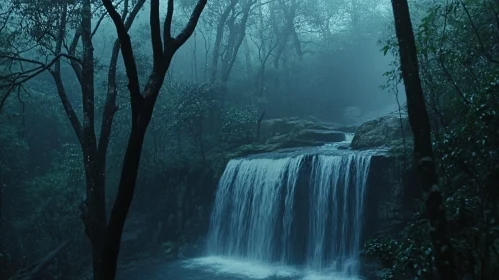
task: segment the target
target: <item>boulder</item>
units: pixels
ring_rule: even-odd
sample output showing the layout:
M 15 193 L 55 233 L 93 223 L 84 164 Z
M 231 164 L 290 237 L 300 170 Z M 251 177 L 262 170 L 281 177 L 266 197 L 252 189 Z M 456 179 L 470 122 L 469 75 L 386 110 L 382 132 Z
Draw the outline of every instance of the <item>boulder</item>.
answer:
M 332 142 L 341 142 L 346 140 L 345 133 L 337 131 L 331 130 L 309 129 L 299 131 L 294 138 L 298 140 L 313 142 L 331 143 Z
M 238 148 L 234 151 L 233 152 L 228 154 L 227 156 L 229 159 L 234 158 L 244 157 L 249 155 L 263 153 L 271 152 L 277 150 L 281 148 L 281 144 L 247 144 L 249 145 L 244 145 Z
M 295 133 L 306 129 L 327 130 L 332 130 L 340 125 L 321 121 L 314 117 L 308 117 L 303 119 L 292 117 L 294 118 L 277 118 L 273 119 L 263 120 L 261 124 L 260 133 L 261 139 L 264 141 L 270 138 L 277 136 L 286 135 L 291 133 Z
M 404 113 L 400 119 L 400 115 L 396 112 L 380 118 L 369 121 L 361 125 L 356 131 L 351 144 L 351 149 L 366 149 L 387 146 L 385 147 L 394 146 L 394 142 L 398 142 L 405 137 L 412 137 L 407 117 Z
M 351 133 L 355 131 L 356 126 L 345 126 L 341 127 L 337 124 L 322 121 L 314 117 L 307 117 L 305 118 L 280 118 L 264 120 L 261 124 L 260 139 L 260 143 L 255 143 L 246 145 L 239 147 L 234 151 L 228 155 L 228 158 L 233 158 L 242 157 L 254 154 L 273 152 L 277 150 L 304 147 L 312 147 L 321 146 L 330 143 L 336 143 L 346 141 L 346 137 L 345 133 Z
M 244 157 L 250 155 L 262 153 L 266 153 L 284 149 L 306 147 L 312 147 L 321 146 L 330 143 L 335 143 L 345 141 L 345 133 L 337 131 L 331 130 L 306 129 L 287 134 L 279 135 L 269 138 L 264 144 L 250 144 L 239 147 L 237 150 L 229 154 L 228 157 L 231 158 Z

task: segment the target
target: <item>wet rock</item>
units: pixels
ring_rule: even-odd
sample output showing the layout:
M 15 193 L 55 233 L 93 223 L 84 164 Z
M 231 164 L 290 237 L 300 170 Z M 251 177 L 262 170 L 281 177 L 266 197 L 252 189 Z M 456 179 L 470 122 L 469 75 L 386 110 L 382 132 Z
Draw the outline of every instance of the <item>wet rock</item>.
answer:
M 166 260 L 173 260 L 177 258 L 178 251 L 178 247 L 174 242 L 170 241 L 167 242 L 162 244 L 161 249 L 161 250 L 162 257 L 163 255 Z
M 299 140 L 311 142 L 317 142 L 326 143 L 337 142 L 341 142 L 346 140 L 345 133 L 337 131 L 330 130 L 310 129 L 300 130 L 295 136 L 294 139 Z
M 411 133 L 409 123 L 406 115 L 402 115 L 402 119 L 398 113 L 392 113 L 392 114 L 376 119 L 367 122 L 361 125 L 356 131 L 351 144 L 352 149 L 366 149 L 387 146 L 393 146 L 395 142 L 399 142 L 405 136 L 406 138 L 410 138 L 412 134 Z
M 321 146 L 328 143 L 338 143 L 346 140 L 346 136 L 344 132 L 336 130 L 332 124 L 321 123 L 308 120 L 290 119 L 275 119 L 266 121 L 266 126 L 262 139 L 265 140 L 264 143 L 258 143 L 241 146 L 236 150 L 228 155 L 229 158 L 243 157 L 254 154 L 265 153 L 271 152 L 282 149 L 305 147 L 310 147 Z
M 335 123 L 327 122 L 322 121 L 312 116 L 304 118 L 282 118 L 270 119 L 262 121 L 260 135 L 262 140 L 265 141 L 275 136 L 294 134 L 298 133 L 300 131 L 309 130 L 307 129 L 325 131 L 336 130 L 340 125 Z M 351 133 L 355 131 L 349 131 L 353 128 L 349 127 L 343 127 L 347 130 L 341 130 L 339 131 Z

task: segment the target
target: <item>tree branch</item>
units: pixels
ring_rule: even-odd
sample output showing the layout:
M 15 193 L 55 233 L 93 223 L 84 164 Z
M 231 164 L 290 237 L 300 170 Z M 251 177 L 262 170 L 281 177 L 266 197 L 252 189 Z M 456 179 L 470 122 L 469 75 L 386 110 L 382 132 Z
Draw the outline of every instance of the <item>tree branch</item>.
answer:
M 83 131 L 84 137 L 83 146 L 82 146 L 84 154 L 90 151 L 91 155 L 86 154 L 86 157 L 84 161 L 85 164 L 91 164 L 94 159 L 93 158 L 97 151 L 96 135 L 95 128 L 95 94 L 94 81 L 95 77 L 94 62 L 94 49 L 91 34 L 92 31 L 91 24 L 92 15 L 91 10 L 91 0 L 83 0 L 81 15 L 81 36 L 83 48 L 82 71 L 82 83 L 81 87 L 82 91 L 82 104 L 84 116 L 83 119 Z M 87 195 L 89 191 L 87 188 Z
M 163 50 L 161 38 L 160 24 L 159 11 L 159 0 L 151 0 L 150 11 L 150 21 L 151 37 L 151 41 L 153 52 L 153 60 L 154 66 L 153 64 L 154 69 L 159 69 L 162 62 L 161 58 L 163 54 Z M 173 0 L 169 0 L 168 4 L 170 7 L 170 3 Z M 170 14 L 170 10 L 168 10 L 167 14 Z M 165 41 L 167 40 L 165 36 Z M 165 31 L 166 33 L 166 28 Z
M 140 89 L 140 86 L 137 69 L 133 52 L 131 41 L 126 28 L 119 14 L 116 10 L 111 1 L 112 0 L 102 0 L 104 5 L 115 25 L 120 42 L 121 46 L 122 54 L 125 64 L 126 71 L 129 82 L 128 87 L 130 93 L 132 112 L 133 115 L 137 114 L 139 110 L 141 104 L 143 100 Z
M 61 78 L 58 74 L 51 70 L 48 71 L 52 76 L 56 84 L 58 94 L 64 109 L 77 136 L 80 145 L 83 145 L 83 131 L 81 123 L 78 118 L 76 113 L 67 95 L 63 82 Z
M 117 38 L 114 43 L 110 62 L 108 70 L 108 85 L 106 98 L 101 126 L 101 130 L 98 147 L 98 154 L 101 159 L 97 161 L 105 164 L 105 162 L 109 140 L 111 133 L 113 119 L 118 108 L 116 105 L 117 88 L 116 83 L 116 77 L 117 65 L 120 48 L 120 42 Z M 127 31 L 131 28 L 132 24 L 146 0 L 139 0 L 135 5 L 130 14 L 126 19 L 124 24 Z
M 41 62 L 36 60 L 19 57 L 7 55 L 0 55 L 0 58 L 7 59 L 15 61 L 24 62 L 38 65 L 38 67 L 23 71 L 10 73 L 6 75 L 0 76 L 0 79 L 5 80 L 11 80 L 11 82 L 6 84 L 0 85 L 0 89 L 9 88 L 13 85 L 14 87 L 22 84 L 27 82 L 51 67 L 62 57 L 63 57 L 80 62 L 78 58 L 72 56 L 64 53 L 60 53 L 53 58 L 47 65 Z
M 76 113 L 69 100 L 62 80 L 61 75 L 60 58 L 53 61 L 55 65 L 54 70 L 48 69 L 56 84 L 57 92 L 61 100 L 61 102 L 66 113 L 81 145 L 83 145 L 83 130 L 81 124 L 78 119 Z M 66 30 L 67 4 L 64 8 L 59 25 L 58 36 L 55 48 L 55 53 L 61 53 L 64 37 Z
M 168 3 L 167 14 L 164 23 L 164 31 L 163 29 L 165 44 L 164 48 L 166 49 L 166 44 L 170 42 L 173 39 L 171 33 L 172 22 L 173 18 L 174 6 L 173 0 L 169 0 Z
M 98 19 L 92 32 L 91 33 L 91 34 L 92 39 L 94 35 L 95 35 L 103 20 L 107 14 L 107 12 L 106 14 L 105 12 L 101 14 Z
M 76 30 L 72 41 L 70 46 L 68 50 L 68 53 L 72 56 L 76 57 L 76 50 L 79 40 L 81 37 L 81 27 Z M 71 67 L 72 67 L 79 82 L 80 86 L 82 85 L 82 76 L 81 61 L 78 65 L 75 61 L 71 60 Z
M 122 20 L 125 21 L 128 15 L 129 9 L 129 0 L 124 0 L 124 8 L 122 16 Z
M 182 31 L 174 40 L 174 44 L 176 48 L 177 49 L 185 43 L 190 37 L 193 33 L 198 23 L 201 14 L 205 7 L 207 3 L 207 0 L 199 0 L 190 17 L 189 21 Z

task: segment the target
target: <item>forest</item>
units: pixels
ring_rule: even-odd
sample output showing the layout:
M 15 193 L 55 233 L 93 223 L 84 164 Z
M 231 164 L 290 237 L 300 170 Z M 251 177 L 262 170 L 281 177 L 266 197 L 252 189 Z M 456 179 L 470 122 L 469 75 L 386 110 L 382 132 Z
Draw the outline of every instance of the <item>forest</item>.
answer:
M 325 263 L 332 263 L 348 277 L 326 279 L 499 279 L 499 1 L 491 0 L 15 0 L 0 0 L 0 280 L 56 279 L 95 280 L 215 279 L 308 279 L 294 268 L 330 273 Z M 214 275 L 193 266 L 208 254 L 220 257 L 211 268 L 246 259 L 273 266 L 265 277 L 254 274 L 240 278 L 222 271 Z M 336 195 L 341 183 L 345 193 L 342 201 Z M 315 191 L 321 182 L 332 188 Z M 284 264 L 289 274 L 276 273 Z M 300 209 L 311 211 L 307 220 Z M 339 159 L 325 162 L 327 155 Z

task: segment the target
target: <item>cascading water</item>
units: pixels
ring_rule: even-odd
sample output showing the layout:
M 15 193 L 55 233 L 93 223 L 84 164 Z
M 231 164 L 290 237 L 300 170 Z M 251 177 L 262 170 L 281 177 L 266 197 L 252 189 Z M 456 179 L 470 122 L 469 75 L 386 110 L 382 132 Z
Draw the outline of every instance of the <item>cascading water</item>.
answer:
M 230 161 L 220 181 L 215 202 L 215 207 L 213 212 L 208 247 L 210 252 L 216 252 L 224 255 L 249 258 L 255 260 L 269 260 L 274 259 L 276 252 L 275 248 L 277 243 L 275 231 L 275 226 L 279 221 L 281 202 L 285 204 L 286 212 L 281 222 L 285 224 L 285 231 L 291 231 L 292 215 L 291 211 L 294 200 L 293 195 L 297 177 L 303 156 L 293 158 L 274 159 L 234 160 Z M 280 197 L 285 190 L 284 200 Z M 280 242 L 288 242 L 285 238 Z
M 307 269 L 323 273 L 328 272 L 340 273 L 345 276 L 356 276 L 359 269 L 359 250 L 363 219 L 364 194 L 371 157 L 369 153 L 345 151 L 329 154 L 307 154 L 260 158 L 237 159 L 230 161 L 220 181 L 213 210 L 208 240 L 208 253 L 213 255 L 262 263 L 279 263 L 283 265 L 292 265 L 303 266 Z

